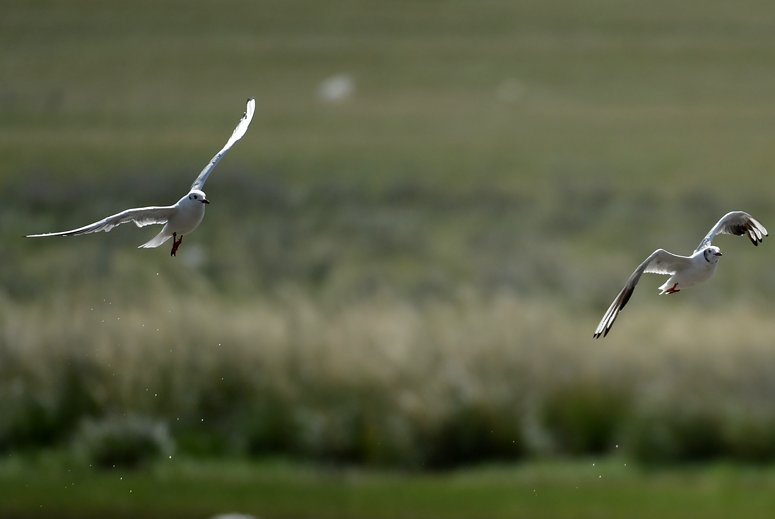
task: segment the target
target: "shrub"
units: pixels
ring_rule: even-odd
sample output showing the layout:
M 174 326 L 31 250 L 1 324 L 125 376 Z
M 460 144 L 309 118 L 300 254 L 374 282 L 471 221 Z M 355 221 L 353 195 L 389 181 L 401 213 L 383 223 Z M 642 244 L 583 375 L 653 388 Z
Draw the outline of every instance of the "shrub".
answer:
M 171 454 L 174 448 L 173 440 L 165 424 L 147 417 L 129 414 L 130 415 L 112 415 L 99 419 L 88 419 L 83 421 L 76 434 L 75 441 L 75 448 L 91 465 L 100 468 L 113 468 L 117 467 L 134 468 L 147 464 L 154 460 Z
M 298 442 L 297 438 L 298 434 L 297 428 L 291 408 L 290 402 L 283 402 L 276 398 L 268 398 L 255 406 L 243 425 L 245 440 L 245 451 L 252 456 L 259 456 L 271 454 L 288 454 L 292 453 Z
M 748 462 L 755 462 L 760 463 L 771 462 L 775 457 L 775 417 L 767 413 L 746 413 L 741 416 L 731 416 L 727 418 L 724 433 L 725 446 L 728 453 L 731 457 Z
M 775 459 L 775 418 L 768 412 L 757 412 L 719 404 L 715 408 L 691 407 L 667 404 L 657 409 L 651 409 L 639 413 L 628 427 L 624 442 L 628 450 L 638 459 L 645 462 L 664 462 L 703 461 L 720 457 L 749 462 L 767 462 Z
M 51 444 L 57 436 L 55 414 L 51 405 L 47 405 L 39 399 L 29 395 L 21 395 L 13 398 L 0 398 L 0 406 L 3 410 L 3 415 L 0 421 L 0 450 L 10 450 L 15 448 Z
M 432 427 L 426 439 L 423 457 L 428 468 L 446 468 L 473 463 L 499 460 L 503 461 L 516 459 L 523 454 L 523 437 L 517 414 L 506 409 L 499 409 L 485 402 L 467 402 L 459 405 Z
M 623 441 L 626 449 L 638 460 L 647 463 L 686 462 L 705 461 L 719 457 L 726 453 L 722 419 L 709 409 L 695 408 L 680 409 L 665 405 L 658 408 L 648 410 L 637 413 L 626 429 Z
M 329 388 L 295 406 L 292 417 L 294 451 L 299 455 L 327 463 L 366 464 L 385 466 L 411 466 L 417 458 L 413 430 L 410 418 L 398 412 L 388 400 L 387 395 L 370 388 L 354 384 Z M 281 423 L 289 426 L 287 421 Z
M 9 378 L 9 382 L 0 385 L 0 408 L 2 412 L 0 423 L 0 450 L 32 447 L 55 444 L 69 437 L 81 417 L 96 412 L 97 404 L 89 391 L 88 386 L 94 378 L 95 373 L 94 364 L 75 355 L 61 363 L 61 368 L 55 376 L 43 382 L 28 368 L 20 365 L 18 359 L 5 359 L 0 377 Z
M 563 453 L 574 454 L 600 454 L 610 449 L 629 406 L 629 396 L 621 390 L 598 384 L 582 384 L 561 387 L 553 391 L 545 398 L 540 412 L 542 425 L 550 436 L 554 448 Z

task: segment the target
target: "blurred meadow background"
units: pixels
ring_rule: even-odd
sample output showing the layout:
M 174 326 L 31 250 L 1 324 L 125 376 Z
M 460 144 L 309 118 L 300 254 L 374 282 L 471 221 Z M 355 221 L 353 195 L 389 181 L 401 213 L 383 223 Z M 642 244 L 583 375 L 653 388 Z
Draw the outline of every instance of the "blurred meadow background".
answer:
M 264 517 L 769 517 L 775 501 L 775 347 L 773 242 L 754 249 L 747 240 L 725 236 L 715 241 L 726 254 L 712 282 L 668 298 L 656 295 L 663 278 L 647 274 L 608 338 L 592 340 L 595 325 L 633 268 L 657 247 L 688 254 L 717 219 L 729 210 L 743 209 L 774 230 L 775 5 L 762 1 L 462 1 L 267 0 L 94 2 L 5 0 L 0 13 L 0 514 L 4 517 L 204 517 L 235 510 Z M 110 232 L 72 238 L 24 239 L 25 234 L 76 228 L 128 207 L 174 203 L 228 137 L 251 95 L 258 105 L 251 128 L 218 167 L 205 188 L 211 203 L 204 221 L 171 259 L 168 244 L 154 251 L 136 249 L 159 230 L 125 225 Z

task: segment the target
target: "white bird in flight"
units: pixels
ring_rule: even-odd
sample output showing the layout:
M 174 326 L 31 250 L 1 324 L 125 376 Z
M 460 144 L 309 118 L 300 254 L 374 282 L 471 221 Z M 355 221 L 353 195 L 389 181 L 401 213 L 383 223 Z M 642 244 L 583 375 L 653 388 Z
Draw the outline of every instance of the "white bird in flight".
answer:
M 243 137 L 249 126 L 255 111 L 255 99 L 249 97 L 245 112 L 228 140 L 221 150 L 217 153 L 200 173 L 192 185 L 189 192 L 172 206 L 153 206 L 129 209 L 82 227 L 67 231 L 27 235 L 30 238 L 54 236 L 72 236 L 110 230 L 123 223 L 133 222 L 139 227 L 156 224 L 165 225 L 156 236 L 137 248 L 157 248 L 170 238 L 174 238 L 170 256 L 175 256 L 185 234 L 193 232 L 202 221 L 205 211 L 205 204 L 210 204 L 202 188 L 215 167 L 234 144 Z
M 719 234 L 746 235 L 756 247 L 768 233 L 765 227 L 750 215 L 742 211 L 734 211 L 728 213 L 721 218 L 702 240 L 690 257 L 677 255 L 662 249 L 657 249 L 642 262 L 631 275 L 606 312 L 594 332 L 593 338 L 607 335 L 620 311 L 625 307 L 643 273 L 653 273 L 671 276 L 659 289 L 661 294 L 674 294 L 685 288 L 695 285 L 708 279 L 714 272 L 722 254 L 719 248 L 711 244 L 713 238 Z

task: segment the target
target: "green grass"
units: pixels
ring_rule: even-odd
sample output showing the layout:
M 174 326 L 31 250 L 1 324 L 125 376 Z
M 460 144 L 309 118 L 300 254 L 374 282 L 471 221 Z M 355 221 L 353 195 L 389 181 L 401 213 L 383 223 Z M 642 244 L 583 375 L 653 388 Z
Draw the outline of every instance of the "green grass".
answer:
M 266 518 L 472 518 L 479 517 L 506 518 L 660 518 L 673 519 L 699 517 L 714 518 L 737 517 L 749 519 L 769 517 L 775 502 L 775 475 L 771 469 L 721 464 L 672 470 L 644 470 L 618 459 L 530 463 L 522 465 L 482 467 L 459 472 L 424 475 L 328 468 L 273 462 L 249 463 L 229 461 L 200 461 L 180 460 L 173 458 L 146 472 L 105 471 L 95 472 L 61 463 L 0 463 L 0 514 L 18 519 L 78 517 L 84 519 L 100 517 L 195 518 L 236 511 Z

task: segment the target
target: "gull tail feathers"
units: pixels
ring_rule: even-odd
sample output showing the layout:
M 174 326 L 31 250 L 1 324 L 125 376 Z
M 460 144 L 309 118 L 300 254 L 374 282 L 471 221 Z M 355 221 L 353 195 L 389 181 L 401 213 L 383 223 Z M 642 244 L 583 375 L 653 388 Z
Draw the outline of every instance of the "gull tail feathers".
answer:
M 163 230 L 153 238 L 147 242 L 139 246 L 138 248 L 154 248 L 158 247 L 164 243 L 173 236 L 167 233 Z

